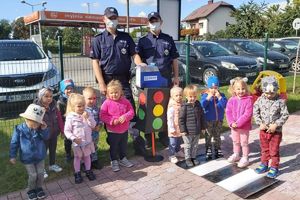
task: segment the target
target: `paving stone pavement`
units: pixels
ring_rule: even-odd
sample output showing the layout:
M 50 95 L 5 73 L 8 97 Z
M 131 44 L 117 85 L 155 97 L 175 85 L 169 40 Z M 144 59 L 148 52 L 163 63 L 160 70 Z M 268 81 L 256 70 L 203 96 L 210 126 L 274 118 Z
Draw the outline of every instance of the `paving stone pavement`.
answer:
M 206 200 L 235 200 L 241 198 L 232 193 L 201 177 L 195 175 L 169 162 L 166 149 L 158 153 L 164 156 L 164 161 L 157 163 L 150 163 L 145 161 L 140 157 L 135 157 L 131 159 L 136 165 L 131 168 L 123 168 L 117 173 L 112 172 L 108 165 L 101 170 L 94 170 L 97 177 L 96 181 L 88 181 L 85 176 L 83 184 L 74 184 L 74 177 L 68 177 L 51 182 L 46 182 L 44 188 L 47 195 L 46 199 L 61 200 L 69 199 L 73 200 L 80 199 L 94 200 L 98 199 L 131 200 L 148 200 L 159 199 L 174 200 L 178 199 L 189 200 L 197 199 Z M 280 171 L 281 173 L 279 177 L 280 183 L 250 197 L 249 199 L 270 200 L 300 200 L 300 165 L 300 112 L 296 112 L 291 115 L 283 130 L 283 140 L 281 144 L 281 162 Z M 250 168 L 258 167 L 260 152 L 258 134 L 258 130 L 255 126 L 250 135 Z M 223 133 L 223 148 L 225 157 L 228 157 L 232 152 L 232 144 L 229 132 Z M 27 199 L 25 188 L 24 190 L 11 193 L 0 197 L 0 200 L 17 199 Z M 200 139 L 200 153 L 204 153 L 204 140 Z

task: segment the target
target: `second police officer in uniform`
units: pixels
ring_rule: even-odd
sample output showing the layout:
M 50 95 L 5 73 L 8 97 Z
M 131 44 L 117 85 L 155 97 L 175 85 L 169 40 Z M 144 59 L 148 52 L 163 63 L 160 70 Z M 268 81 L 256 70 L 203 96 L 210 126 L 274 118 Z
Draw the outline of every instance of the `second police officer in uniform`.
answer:
M 163 22 L 159 13 L 157 12 L 151 12 L 148 16 L 149 28 L 150 30 L 147 35 L 141 38 L 140 39 L 137 46 L 137 51 L 141 58 L 143 62 L 149 65 L 153 63 L 158 67 L 162 76 L 168 80 L 168 86 L 170 87 L 174 84 L 175 85 L 179 85 L 178 72 L 179 74 L 178 63 L 178 59 L 179 55 L 174 42 L 173 38 L 167 34 L 166 34 L 161 31 L 161 27 Z M 159 139 L 164 146 L 168 146 L 168 138 L 167 133 L 159 132 Z M 147 141 L 150 143 L 151 139 L 150 138 L 150 134 L 146 134 Z M 174 76 L 173 79 L 173 84 L 172 83 L 172 72 Z

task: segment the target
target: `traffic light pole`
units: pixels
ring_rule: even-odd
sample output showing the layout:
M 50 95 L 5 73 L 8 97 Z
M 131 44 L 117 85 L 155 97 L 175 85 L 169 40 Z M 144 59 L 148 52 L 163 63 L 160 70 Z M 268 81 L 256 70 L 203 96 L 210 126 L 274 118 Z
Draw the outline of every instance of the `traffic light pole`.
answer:
M 156 154 L 155 141 L 155 134 L 154 132 L 150 133 L 152 134 L 152 155 L 146 156 L 143 158 L 148 162 L 159 162 L 163 160 L 164 158 L 163 156 L 159 155 Z

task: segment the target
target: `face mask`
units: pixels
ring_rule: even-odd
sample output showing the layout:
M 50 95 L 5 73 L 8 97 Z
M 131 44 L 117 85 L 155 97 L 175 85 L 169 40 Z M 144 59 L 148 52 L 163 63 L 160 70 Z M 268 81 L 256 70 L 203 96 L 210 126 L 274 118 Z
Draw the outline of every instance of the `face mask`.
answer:
M 108 19 L 106 23 L 106 26 L 109 28 L 117 29 L 116 28 L 118 24 L 118 20 L 110 20 Z
M 153 23 L 149 23 L 149 27 L 151 31 L 156 31 L 160 30 L 161 23 L 159 22 L 155 22 Z

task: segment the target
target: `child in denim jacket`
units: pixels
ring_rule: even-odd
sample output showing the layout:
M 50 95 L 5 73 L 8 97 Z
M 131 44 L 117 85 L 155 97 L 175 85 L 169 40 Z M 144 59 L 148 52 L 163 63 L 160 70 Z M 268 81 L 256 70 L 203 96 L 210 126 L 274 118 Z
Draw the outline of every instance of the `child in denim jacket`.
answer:
M 46 156 L 46 147 L 44 141 L 48 139 L 49 132 L 46 124 L 43 119 L 45 113 L 45 109 L 38 105 L 30 104 L 27 108 L 25 112 L 19 115 L 24 118 L 25 122 L 15 127 L 11 141 L 10 146 L 10 151 L 9 155 L 11 164 L 16 164 L 16 159 L 18 151 L 19 153 L 20 160 L 24 165 L 28 174 L 28 190 L 27 194 L 29 199 L 41 199 L 45 197 L 45 193 L 42 188 L 44 181 L 44 160 Z

